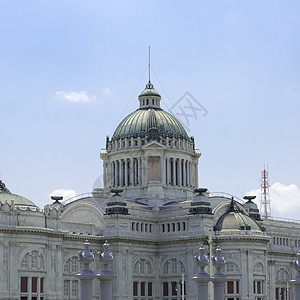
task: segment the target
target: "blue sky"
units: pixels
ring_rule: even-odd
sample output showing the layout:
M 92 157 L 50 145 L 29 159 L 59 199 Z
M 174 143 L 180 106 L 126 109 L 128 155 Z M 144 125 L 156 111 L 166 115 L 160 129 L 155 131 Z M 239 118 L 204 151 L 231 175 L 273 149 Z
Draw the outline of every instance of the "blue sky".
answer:
M 77 194 L 91 191 L 102 171 L 99 155 L 100 149 L 104 147 L 106 134 L 111 135 L 121 119 L 138 107 L 137 96 L 143 89 L 147 81 L 148 46 L 151 45 L 152 82 L 162 96 L 162 107 L 167 110 L 188 90 L 209 113 L 204 117 L 199 113 L 197 120 L 192 119 L 189 134 L 195 136 L 196 145 L 203 153 L 199 163 L 199 185 L 213 191 L 224 191 L 240 197 L 259 188 L 259 179 L 264 163 L 269 164 L 270 184 L 279 183 L 272 189 L 274 199 L 272 206 L 274 215 L 299 219 L 295 209 L 300 207 L 299 117 L 300 99 L 299 79 L 300 75 L 300 41 L 299 1 L 294 1 L 62 1 L 0 1 L 0 65 L 1 109 L 0 176 L 12 191 L 27 197 L 42 207 L 50 201 L 49 194 L 58 189 L 74 190 Z

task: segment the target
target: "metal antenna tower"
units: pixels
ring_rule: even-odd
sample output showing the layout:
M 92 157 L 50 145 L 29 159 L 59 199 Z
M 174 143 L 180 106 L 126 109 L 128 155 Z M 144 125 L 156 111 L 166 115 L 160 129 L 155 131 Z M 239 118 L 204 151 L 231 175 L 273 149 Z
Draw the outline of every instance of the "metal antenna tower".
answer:
M 260 206 L 261 214 L 264 219 L 267 219 L 271 217 L 270 194 L 269 196 L 269 183 L 268 168 L 266 169 L 265 165 L 263 171 L 261 171 L 261 197 Z

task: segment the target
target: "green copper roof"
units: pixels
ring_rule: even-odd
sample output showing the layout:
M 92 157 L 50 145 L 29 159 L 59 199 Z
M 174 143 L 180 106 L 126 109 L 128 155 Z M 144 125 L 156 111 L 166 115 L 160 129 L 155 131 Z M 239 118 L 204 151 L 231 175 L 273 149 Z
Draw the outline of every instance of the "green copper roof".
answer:
M 10 201 L 14 201 L 15 205 L 24 206 L 32 206 L 37 207 L 33 202 L 26 198 L 15 194 L 0 192 L 0 200 L 2 203 L 7 201 L 9 203 Z
M 257 222 L 240 210 L 236 203 L 232 200 L 230 205 L 226 213 L 221 216 L 214 227 L 214 231 L 219 231 L 244 230 L 261 231 L 261 227 L 260 226 Z
M 14 201 L 15 205 L 26 206 L 32 206 L 37 207 L 33 202 L 26 198 L 15 194 L 12 194 L 2 181 L 1 179 L 0 182 L 0 200 L 2 203 L 6 202 L 11 203 L 9 202 Z
M 156 96 L 160 97 L 159 93 L 154 89 L 153 85 L 149 82 L 146 86 L 146 87 L 141 93 L 139 96 L 139 97 L 144 96 Z
M 145 108 L 141 108 L 133 112 L 123 119 L 116 129 L 112 137 L 112 141 L 121 139 L 130 138 L 137 138 L 137 137 L 153 139 L 165 138 L 167 137 L 172 138 L 189 139 L 186 131 L 179 121 L 173 116 L 160 108 L 150 107 Z
M 240 212 L 230 212 L 222 219 L 221 228 L 219 229 L 224 230 L 237 230 L 235 229 L 242 230 L 261 230 L 260 227 L 253 219 L 246 215 Z

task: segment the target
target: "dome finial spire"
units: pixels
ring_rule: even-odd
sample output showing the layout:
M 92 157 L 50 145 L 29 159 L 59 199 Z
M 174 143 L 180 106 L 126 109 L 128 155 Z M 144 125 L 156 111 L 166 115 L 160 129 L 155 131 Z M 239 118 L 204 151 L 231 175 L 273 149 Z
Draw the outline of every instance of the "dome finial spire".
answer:
M 151 83 L 150 78 L 150 45 L 149 48 L 149 53 L 148 66 L 148 71 L 149 81 L 149 85 Z

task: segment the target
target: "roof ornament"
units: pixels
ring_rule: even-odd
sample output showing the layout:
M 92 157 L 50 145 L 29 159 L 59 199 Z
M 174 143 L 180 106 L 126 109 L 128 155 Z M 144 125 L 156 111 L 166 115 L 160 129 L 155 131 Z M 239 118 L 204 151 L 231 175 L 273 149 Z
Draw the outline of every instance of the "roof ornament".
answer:
M 146 84 L 146 89 L 153 89 L 153 84 L 151 84 L 150 75 L 150 67 L 151 69 L 150 64 L 150 55 L 151 51 L 150 50 L 150 45 L 149 47 L 149 51 L 148 66 L 148 73 L 149 81 L 147 85 Z
M 232 197 L 231 200 L 230 205 L 228 209 L 228 213 L 231 212 L 241 212 L 241 211 L 237 205 L 236 204 L 234 200 L 234 197 Z
M 0 180 L 0 191 L 2 192 L 11 194 L 11 193 L 8 188 L 7 188 L 2 180 Z

